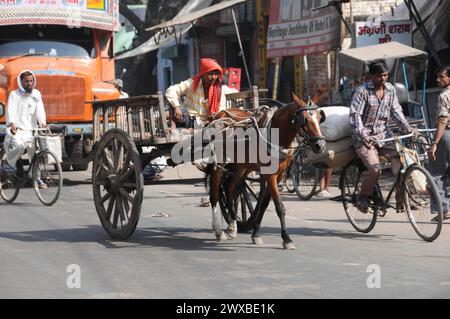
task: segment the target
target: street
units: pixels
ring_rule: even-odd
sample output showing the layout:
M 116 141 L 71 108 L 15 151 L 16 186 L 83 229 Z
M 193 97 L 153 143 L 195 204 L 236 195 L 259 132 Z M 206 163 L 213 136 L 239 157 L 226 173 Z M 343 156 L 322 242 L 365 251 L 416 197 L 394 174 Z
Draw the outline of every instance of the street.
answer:
M 135 233 L 126 241 L 111 240 L 102 228 L 94 207 L 89 171 L 65 173 L 65 184 L 59 201 L 51 207 L 42 206 L 31 189 L 22 189 L 15 204 L 0 203 L 1 218 L 0 229 L 0 298 L 222 298 L 255 299 L 328 298 L 448 298 L 450 290 L 450 276 L 447 271 L 450 257 L 450 229 L 447 221 L 440 236 L 435 242 L 427 243 L 418 237 L 404 215 L 389 211 L 386 217 L 380 219 L 373 231 L 368 234 L 357 233 L 348 222 L 341 204 L 330 200 L 314 198 L 307 202 L 298 201 L 295 195 L 285 193 L 283 197 L 287 212 L 288 228 L 297 249 L 290 252 L 282 249 L 279 222 L 272 203 L 262 222 L 262 234 L 265 244 L 261 246 L 251 244 L 250 233 L 238 235 L 237 239 L 217 243 L 211 228 L 211 208 L 199 206 L 201 197 L 207 197 L 202 182 L 193 185 L 169 183 L 145 186 L 141 216 Z M 338 188 L 332 188 L 333 195 L 338 195 Z M 171 174 L 176 177 L 180 172 Z

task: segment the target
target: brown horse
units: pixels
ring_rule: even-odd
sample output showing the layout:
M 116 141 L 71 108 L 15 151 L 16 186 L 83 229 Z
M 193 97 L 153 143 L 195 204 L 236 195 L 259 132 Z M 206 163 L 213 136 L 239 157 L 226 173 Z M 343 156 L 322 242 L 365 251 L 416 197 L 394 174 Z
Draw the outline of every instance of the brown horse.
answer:
M 267 186 L 263 195 L 261 205 L 257 205 L 256 219 L 252 238 L 253 244 L 263 244 L 262 240 L 259 234 L 260 224 L 264 213 L 271 199 L 275 202 L 276 211 L 281 223 L 281 236 L 283 240 L 283 249 L 295 249 L 286 227 L 285 216 L 285 210 L 277 186 L 281 179 L 284 171 L 289 165 L 293 157 L 292 152 L 286 153 L 297 134 L 303 135 L 315 153 L 325 152 L 325 139 L 321 136 L 320 125 L 325 119 L 324 113 L 318 111 L 316 107 L 308 107 L 308 105 L 293 94 L 293 103 L 284 106 L 275 112 L 270 122 L 270 130 L 278 129 L 278 150 L 285 155 L 278 159 L 274 173 L 266 174 L 262 173 L 263 164 L 259 160 L 259 156 L 257 162 L 249 162 L 251 155 L 246 147 L 245 160 L 240 162 L 235 160 L 227 172 L 230 177 L 226 179 L 225 186 L 226 198 L 231 199 L 235 189 L 243 176 L 252 171 L 260 171 L 266 182 Z M 226 231 L 222 231 L 220 225 L 220 218 L 217 205 L 219 198 L 219 191 L 224 172 L 223 165 L 218 163 L 209 165 L 206 174 L 209 178 L 210 190 L 210 201 L 212 208 L 212 226 L 218 241 L 236 237 L 237 233 L 236 211 L 230 208 L 231 221 Z M 245 111 L 234 109 L 220 112 L 213 119 L 225 119 L 229 118 L 240 119 L 251 116 Z M 260 146 L 268 143 L 261 139 L 259 134 L 256 143 Z M 313 101 L 319 98 L 320 94 L 313 97 Z M 258 125 L 265 121 L 260 119 Z

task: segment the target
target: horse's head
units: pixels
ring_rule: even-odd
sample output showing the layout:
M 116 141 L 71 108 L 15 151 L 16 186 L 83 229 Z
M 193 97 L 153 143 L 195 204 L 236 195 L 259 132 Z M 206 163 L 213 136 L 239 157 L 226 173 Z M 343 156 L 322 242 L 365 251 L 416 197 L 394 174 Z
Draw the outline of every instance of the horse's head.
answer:
M 292 94 L 294 103 L 297 105 L 292 121 L 293 130 L 305 139 L 306 143 L 310 145 L 314 153 L 324 153 L 326 146 L 326 142 L 324 138 L 321 133 L 320 125 L 325 119 L 325 112 L 317 110 L 317 105 L 315 104 L 314 99 L 307 103 L 303 101 L 294 94 Z

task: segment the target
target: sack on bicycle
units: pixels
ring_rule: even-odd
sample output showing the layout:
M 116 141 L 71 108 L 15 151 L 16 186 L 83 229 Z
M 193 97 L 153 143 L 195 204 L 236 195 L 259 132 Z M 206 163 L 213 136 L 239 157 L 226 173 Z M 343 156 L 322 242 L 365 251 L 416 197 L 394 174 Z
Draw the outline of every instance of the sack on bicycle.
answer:
M 39 146 L 42 150 L 46 149 L 53 153 L 56 157 L 59 162 L 63 162 L 62 161 L 61 136 L 57 134 L 48 134 L 44 135 L 40 135 L 38 138 Z M 47 160 L 48 160 L 48 164 L 55 164 L 53 157 L 49 156 Z
M 413 183 L 414 189 L 420 192 L 425 193 L 427 192 L 426 176 L 417 171 L 413 171 L 411 175 L 411 180 L 408 182 Z M 420 164 L 419 158 L 417 153 L 413 150 L 406 147 L 403 147 L 403 151 L 405 155 L 405 161 L 406 166 L 409 166 L 413 164 Z

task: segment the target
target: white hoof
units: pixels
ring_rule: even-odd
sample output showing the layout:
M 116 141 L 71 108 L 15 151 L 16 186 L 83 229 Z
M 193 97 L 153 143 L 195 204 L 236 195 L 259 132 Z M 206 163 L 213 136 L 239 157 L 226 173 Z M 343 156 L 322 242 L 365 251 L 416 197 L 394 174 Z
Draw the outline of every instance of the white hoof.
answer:
M 287 250 L 294 250 L 296 249 L 295 245 L 291 242 L 287 243 L 283 243 L 283 248 Z
M 220 234 L 216 234 L 216 237 L 217 241 L 225 241 L 227 240 L 227 236 L 226 236 L 225 232 L 222 231 Z
M 264 243 L 261 237 L 252 237 L 252 240 L 253 244 L 258 245 L 263 245 Z
M 230 238 L 228 239 L 233 239 L 237 237 L 237 224 L 236 220 L 231 220 L 227 228 L 226 233 L 226 235 Z
M 233 229 L 227 229 L 226 231 L 226 235 L 228 238 L 229 239 L 233 239 L 237 238 L 237 230 Z

